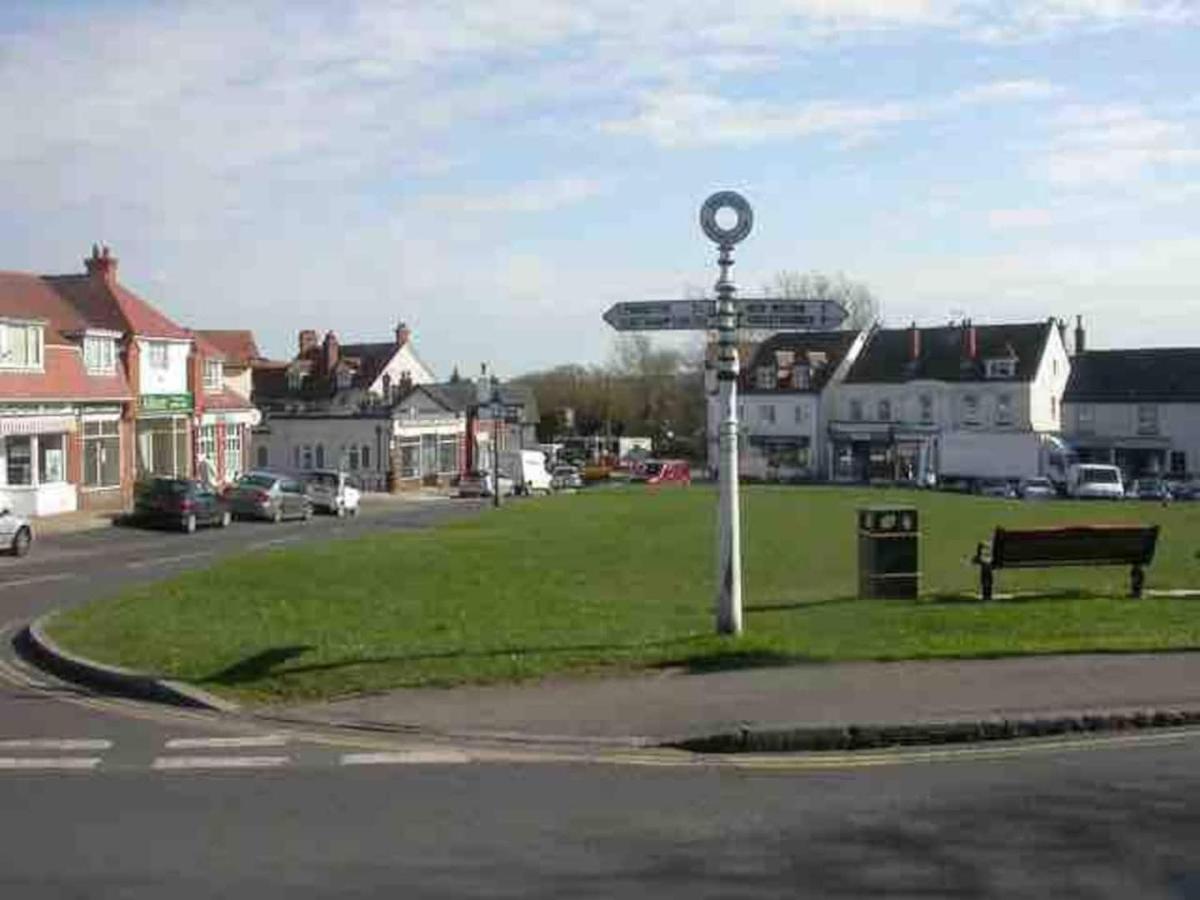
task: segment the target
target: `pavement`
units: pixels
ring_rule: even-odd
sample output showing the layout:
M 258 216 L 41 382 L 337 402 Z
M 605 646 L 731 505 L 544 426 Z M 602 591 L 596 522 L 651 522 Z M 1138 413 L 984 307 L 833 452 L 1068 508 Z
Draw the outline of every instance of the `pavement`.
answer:
M 818 664 L 700 674 L 672 671 L 624 677 L 542 681 L 528 684 L 404 690 L 337 701 L 269 710 L 268 714 L 309 722 L 376 730 L 522 742 L 627 746 L 702 743 L 719 735 L 793 736 L 790 741 L 759 740 L 740 747 L 714 746 L 710 749 L 829 749 L 854 747 L 855 741 L 828 744 L 828 732 L 910 729 L 916 732 L 899 743 L 941 742 L 947 735 L 921 735 L 933 725 L 959 724 L 971 727 L 962 734 L 951 731 L 950 740 L 968 740 L 979 723 L 1042 723 L 1031 730 L 977 736 L 985 738 L 1166 724 L 1185 725 L 1200 720 L 1200 653 L 1090 654 L 959 661 Z

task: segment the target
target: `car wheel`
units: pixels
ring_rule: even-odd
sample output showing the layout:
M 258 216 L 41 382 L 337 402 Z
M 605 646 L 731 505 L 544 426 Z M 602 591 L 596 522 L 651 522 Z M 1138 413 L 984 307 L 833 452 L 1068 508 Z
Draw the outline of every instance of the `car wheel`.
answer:
M 275 508 L 272 518 L 272 521 L 276 524 L 282 523 L 283 519 L 283 513 L 282 504 L 281 504 Z
M 190 535 L 196 531 L 197 521 L 195 514 L 189 514 L 183 521 L 183 530 Z
M 221 515 L 219 522 L 219 527 L 226 528 L 231 524 L 232 516 L 230 512 L 226 509 Z
M 32 541 L 32 536 L 30 531 L 26 528 L 21 528 L 14 537 L 12 545 L 12 554 L 18 557 L 22 557 L 28 554 Z

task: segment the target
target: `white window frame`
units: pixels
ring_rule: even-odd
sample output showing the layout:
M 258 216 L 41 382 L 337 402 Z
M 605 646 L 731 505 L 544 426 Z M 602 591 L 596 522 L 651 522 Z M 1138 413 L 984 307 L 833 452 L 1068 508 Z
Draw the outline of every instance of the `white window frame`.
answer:
M 996 410 L 995 421 L 997 425 L 1013 425 L 1013 399 L 1011 394 L 1006 393 L 997 395 L 996 400 Z
M 242 454 L 243 446 L 241 426 L 226 423 L 224 441 L 224 476 L 227 481 L 236 480 L 242 474 Z
M 1016 359 L 1010 358 L 1000 358 L 987 360 L 987 375 L 988 379 L 1009 378 L 1015 377 L 1016 371 Z
M 1079 434 L 1083 434 L 1090 435 L 1095 433 L 1095 407 L 1090 404 L 1081 404 L 1076 409 L 1076 429 Z
M 773 404 L 765 404 L 759 407 L 759 419 L 761 424 L 775 424 L 776 417 L 775 414 L 775 408 Z
M 930 425 L 934 423 L 934 399 L 932 394 L 925 393 L 920 395 L 919 399 L 920 413 L 920 420 L 922 424 Z
M 1157 404 L 1138 404 L 1135 411 L 1136 419 L 1136 435 L 1158 435 L 1160 430 L 1159 412 Z
M 206 359 L 203 364 L 203 386 L 206 391 L 221 391 L 223 384 L 223 365 L 220 360 Z
M 44 326 L 38 323 L 26 322 L 0 321 L 0 369 L 23 371 L 42 371 L 44 363 Z M 16 334 L 21 336 L 20 340 L 26 358 L 22 361 L 14 361 L 13 348 L 17 343 Z
M 85 335 L 83 342 L 83 352 L 85 368 L 89 374 L 113 374 L 116 370 L 116 359 L 117 353 L 116 342 L 115 338 L 92 335 Z
M 964 424 L 974 426 L 980 424 L 980 400 L 977 394 L 972 393 L 963 395 L 962 400 L 962 420 Z
M 161 341 L 151 341 L 147 343 L 147 354 L 149 367 L 153 369 L 164 370 L 169 369 L 170 361 L 169 346 L 167 342 Z
M 877 401 L 877 420 L 883 422 L 888 422 L 892 421 L 892 404 L 890 398 L 882 398 Z
M 761 366 L 757 368 L 756 377 L 756 388 L 760 390 L 769 390 L 776 387 L 776 376 L 774 368 L 770 366 Z

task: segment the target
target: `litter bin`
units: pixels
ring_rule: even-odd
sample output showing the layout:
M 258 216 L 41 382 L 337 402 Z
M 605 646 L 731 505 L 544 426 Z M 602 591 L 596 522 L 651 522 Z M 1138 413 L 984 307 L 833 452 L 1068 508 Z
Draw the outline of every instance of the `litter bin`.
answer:
M 920 588 L 918 513 L 914 506 L 874 506 L 858 509 L 859 539 L 859 597 L 864 599 L 885 598 L 917 598 Z

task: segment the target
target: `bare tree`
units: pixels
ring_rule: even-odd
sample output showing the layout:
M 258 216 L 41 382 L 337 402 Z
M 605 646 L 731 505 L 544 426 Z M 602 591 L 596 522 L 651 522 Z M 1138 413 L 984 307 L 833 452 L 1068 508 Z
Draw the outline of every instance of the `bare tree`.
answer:
M 800 272 L 796 270 L 782 270 L 775 275 L 769 285 L 764 288 L 764 292 L 770 295 L 794 299 L 834 300 L 844 306 L 849 314 L 843 327 L 850 328 L 865 328 L 873 324 L 879 317 L 879 301 L 867 285 L 849 279 L 841 272 L 831 275 L 818 272 Z

